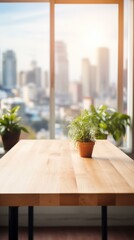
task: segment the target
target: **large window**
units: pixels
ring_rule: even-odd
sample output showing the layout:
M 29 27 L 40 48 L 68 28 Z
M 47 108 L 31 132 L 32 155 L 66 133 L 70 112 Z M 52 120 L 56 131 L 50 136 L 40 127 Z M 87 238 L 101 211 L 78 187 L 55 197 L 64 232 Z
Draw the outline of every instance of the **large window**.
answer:
M 81 108 L 89 108 L 91 103 L 97 106 L 105 104 L 111 107 L 117 108 L 117 93 L 118 71 L 118 4 L 67 4 L 63 5 L 59 4 L 56 5 L 55 24 L 55 82 L 56 86 L 55 88 L 56 110 L 56 128 L 60 123 L 60 128 L 62 132 L 59 136 L 66 134 L 66 126 L 69 117 L 74 117 L 77 112 L 78 114 Z M 60 132 L 56 132 L 56 134 Z
M 21 112 L 25 125 L 29 126 L 30 132 L 29 138 L 67 138 L 67 124 L 70 119 L 80 112 L 81 108 L 88 108 L 92 102 L 96 106 L 104 104 L 129 114 L 132 113 L 132 97 L 128 92 L 132 87 L 132 78 L 130 42 L 131 35 L 130 30 L 132 19 L 130 16 L 130 9 L 131 0 L 116 0 L 106 1 L 78 0 L 60 0 L 39 2 L 23 3 L 17 3 L 5 2 L 0 4 L 0 39 L 1 39 L 0 52 L 0 112 L 6 106 L 21 105 Z M 131 145 L 130 134 L 128 133 L 123 145 L 128 148 Z
M 49 51 L 50 53 L 49 46 L 49 28 L 50 30 L 49 21 L 49 3 L 0 3 L 0 37 L 1 41 L 0 48 L 0 81 L 1 87 L 0 91 L 1 105 L 1 112 L 6 107 L 11 107 L 17 105 L 21 105 L 20 113 L 26 126 L 28 126 L 30 135 L 26 137 L 35 138 L 49 138 L 49 101 L 50 97 L 49 88 L 50 90 L 49 81 Z

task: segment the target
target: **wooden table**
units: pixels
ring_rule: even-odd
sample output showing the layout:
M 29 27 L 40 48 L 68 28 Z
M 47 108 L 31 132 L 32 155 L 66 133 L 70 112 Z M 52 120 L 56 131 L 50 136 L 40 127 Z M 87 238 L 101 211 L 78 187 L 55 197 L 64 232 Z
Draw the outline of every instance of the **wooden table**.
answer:
M 102 239 L 107 240 L 107 206 L 134 206 L 134 161 L 112 144 L 106 140 L 98 140 L 95 144 L 92 158 L 81 158 L 72 143 L 66 140 L 22 140 L 17 144 L 11 150 L 2 157 L 0 161 L 0 206 L 10 206 L 10 224 L 9 239 L 13 240 L 17 240 L 17 229 L 15 227 L 17 223 L 18 206 L 31 206 L 29 209 L 29 239 L 33 239 L 33 231 L 32 227 L 33 221 L 33 206 L 102 206 Z M 11 235 L 14 234 L 16 229 L 16 235 Z

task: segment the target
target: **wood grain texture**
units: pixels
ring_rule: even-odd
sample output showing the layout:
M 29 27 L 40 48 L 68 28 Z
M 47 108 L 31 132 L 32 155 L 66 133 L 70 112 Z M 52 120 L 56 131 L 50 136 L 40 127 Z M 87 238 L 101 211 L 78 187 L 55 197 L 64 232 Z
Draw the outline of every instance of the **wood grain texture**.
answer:
M 100 140 L 96 141 L 92 158 L 81 158 L 72 143 L 66 140 L 22 140 L 17 144 L 7 153 L 0 159 L 0 206 L 25 206 L 29 205 L 38 206 L 84 206 L 121 205 L 134 206 L 134 161 L 111 143 L 106 140 Z

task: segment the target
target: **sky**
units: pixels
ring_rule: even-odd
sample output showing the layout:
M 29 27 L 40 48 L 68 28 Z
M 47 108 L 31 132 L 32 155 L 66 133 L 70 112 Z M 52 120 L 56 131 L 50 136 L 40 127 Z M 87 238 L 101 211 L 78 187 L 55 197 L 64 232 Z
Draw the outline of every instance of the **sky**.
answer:
M 73 4 L 70 5 L 66 4 L 62 5 L 58 4 L 55 8 L 55 40 L 57 41 L 61 40 L 65 42 L 67 47 L 67 55 L 69 62 L 69 72 L 71 80 L 79 80 L 81 73 L 81 64 L 82 58 L 89 58 L 90 63 L 93 65 L 97 64 L 97 48 L 101 47 L 105 47 L 109 48 L 110 54 L 110 70 L 111 82 L 117 77 L 117 53 L 118 29 L 117 25 L 118 17 L 118 6 L 110 4 L 106 5 L 97 5 L 93 4 L 87 5 L 78 4 L 77 6 Z M 4 51 L 11 49 L 15 51 L 17 60 L 17 67 L 18 71 L 27 70 L 30 68 L 30 62 L 35 59 L 40 67 L 45 70 L 49 70 L 49 52 L 50 48 L 49 43 L 49 3 L 0 3 L 0 50 L 1 58 Z
M 33 59 L 37 60 L 38 64 L 45 68 L 49 68 L 48 67 L 49 58 L 48 60 L 49 50 L 49 6 L 47 3 L 43 4 L 37 3 L 32 4 L 28 3 L 17 3 L 19 4 L 14 3 L 10 4 L 0 4 L 0 30 L 1 34 L 0 45 L 0 50 L 3 52 L 9 49 L 15 50 L 16 54 L 18 66 L 18 70 L 24 70 L 29 69 L 30 63 Z

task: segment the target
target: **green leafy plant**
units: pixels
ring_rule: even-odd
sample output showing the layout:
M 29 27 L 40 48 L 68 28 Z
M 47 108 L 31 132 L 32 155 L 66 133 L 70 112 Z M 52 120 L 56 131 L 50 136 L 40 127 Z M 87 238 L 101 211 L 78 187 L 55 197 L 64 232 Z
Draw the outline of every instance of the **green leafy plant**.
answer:
M 21 124 L 21 117 L 18 116 L 18 112 L 20 107 L 18 106 L 16 106 L 11 109 L 12 110 L 5 109 L 3 114 L 2 115 L 0 119 L 0 135 L 4 135 L 8 132 L 12 133 L 19 132 L 22 130 L 23 131 L 28 133 L 27 129 L 23 126 Z
M 90 106 L 89 114 L 96 127 L 97 131 L 96 134 L 96 138 L 101 139 L 103 139 L 108 135 L 112 136 L 113 138 L 116 142 L 120 140 L 126 133 L 126 127 L 129 126 L 130 126 L 130 116 L 126 114 L 122 113 L 119 112 L 112 108 L 109 108 L 109 107 L 105 105 L 101 105 L 100 107 L 96 108 L 93 105 Z
M 126 114 L 118 112 L 118 111 L 105 105 L 101 105 L 100 107 L 95 108 L 95 106 L 91 105 L 89 110 L 83 110 L 79 116 L 73 119 L 71 123 L 69 125 L 69 130 L 68 135 L 75 141 L 80 141 L 84 142 L 91 141 L 97 139 L 106 139 L 108 135 L 109 136 L 112 136 L 115 141 L 117 142 L 126 134 L 126 130 L 127 126 L 130 126 L 130 116 Z
M 85 142 L 95 141 L 96 129 L 96 127 L 93 122 L 91 118 L 88 110 L 83 110 L 80 115 L 73 119 L 69 125 L 68 126 L 69 129 L 68 134 L 70 138 L 76 142 L 76 141 Z

